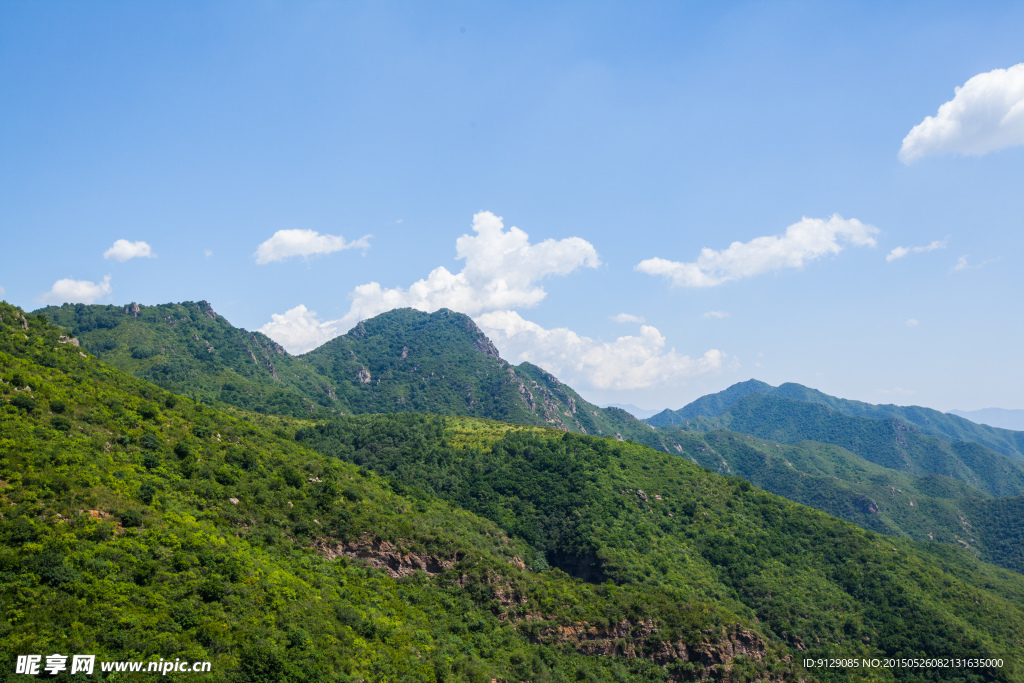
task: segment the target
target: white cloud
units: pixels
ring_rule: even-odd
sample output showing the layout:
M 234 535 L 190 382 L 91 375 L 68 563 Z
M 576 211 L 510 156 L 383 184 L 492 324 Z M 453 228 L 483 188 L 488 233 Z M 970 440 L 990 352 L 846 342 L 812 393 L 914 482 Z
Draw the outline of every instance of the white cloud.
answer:
M 731 315 L 727 312 L 717 311 L 709 311 L 704 313 L 702 317 L 706 319 L 723 319 L 728 317 Z
M 645 319 L 642 317 L 626 313 L 621 313 L 614 316 L 610 316 L 609 319 L 618 323 L 644 323 Z
M 906 327 L 911 328 L 916 327 L 919 323 L 919 321 L 915 319 L 911 318 L 906 321 Z
M 838 254 L 847 243 L 856 246 L 876 246 L 873 236 L 879 229 L 854 219 L 847 220 L 836 214 L 827 220 L 807 218 L 787 227 L 785 234 L 759 237 L 746 243 L 734 242 L 726 249 L 719 251 L 703 248 L 696 262 L 676 262 L 661 258 L 653 258 L 642 261 L 634 269 L 648 274 L 669 277 L 673 286 L 702 287 L 716 286 L 726 282 L 786 268 L 802 268 L 805 263 L 830 254 Z
M 727 355 L 715 348 L 696 359 L 678 354 L 674 348 L 666 350 L 666 339 L 654 326 L 642 325 L 639 336 L 622 336 L 611 342 L 603 342 L 580 335 L 566 328 L 546 329 L 535 323 L 524 319 L 515 311 L 496 311 L 480 315 L 476 320 L 482 329 L 502 351 L 506 358 L 515 363 L 527 361 L 541 366 L 571 386 L 587 386 L 599 389 L 640 389 L 654 386 L 679 384 L 686 377 L 720 370 L 728 359 Z
M 306 258 L 313 255 L 323 255 L 346 249 L 359 248 L 365 250 L 369 248 L 369 240 L 373 235 L 365 235 L 357 240 L 346 242 L 342 236 L 322 235 L 313 230 L 305 229 L 278 230 L 271 238 L 260 244 L 253 255 L 257 264 L 263 265 L 275 261 L 282 261 L 290 257 L 299 256 Z
M 946 239 L 933 241 L 926 246 L 904 247 L 900 246 L 893 248 L 886 257 L 887 263 L 899 259 L 911 253 L 923 253 L 945 248 L 950 237 L 944 238 Z
M 214 252 L 210 249 L 207 248 L 203 250 L 204 252 L 205 257 L 210 258 L 208 257 L 212 257 L 213 253 Z
M 999 260 L 998 258 L 988 259 L 976 264 L 969 264 L 968 259 L 969 255 L 964 255 L 959 257 L 957 263 L 952 267 L 951 272 L 957 272 L 981 268 L 987 264 L 995 262 Z
M 473 316 L 490 311 L 532 307 L 545 298 L 546 292 L 538 283 L 548 276 L 566 275 L 581 267 L 597 268 L 601 263 L 595 248 L 583 238 L 574 237 L 531 244 L 527 233 L 514 226 L 505 231 L 502 219 L 489 211 L 474 214 L 472 228 L 476 235 L 465 234 L 456 240 L 456 256 L 466 262 L 460 273 L 454 274 L 440 266 L 407 288 L 386 288 L 375 282 L 359 285 L 350 293 L 351 305 L 347 314 L 338 320 L 310 322 L 306 308 L 299 306 L 259 329 L 292 351 L 311 348 L 328 330 L 340 335 L 361 320 L 395 308 L 408 307 L 430 312 L 445 307 Z M 294 319 L 285 317 L 300 309 L 303 314 Z M 294 328 L 293 332 L 284 332 L 290 326 Z
M 153 258 L 157 256 L 152 250 L 150 245 L 144 241 L 129 242 L 127 239 L 118 239 L 114 243 L 103 255 L 105 259 L 113 259 L 120 262 L 124 262 L 133 258 Z
M 312 349 L 347 331 L 348 327 L 342 328 L 342 321 L 321 321 L 315 311 L 310 311 L 303 305 L 299 305 L 281 314 L 272 314 L 272 321 L 259 328 L 259 331 L 281 344 L 291 353 L 300 354 Z
M 962 86 L 956 88 L 954 98 L 940 106 L 935 117 L 928 116 L 910 131 L 903 141 L 898 156 L 903 163 L 910 164 L 922 157 L 950 153 L 969 155 L 980 155 L 1005 148 L 1024 144 L 1024 62 L 1006 69 L 998 69 L 972 77 Z
M 473 235 L 464 235 L 456 241 L 456 254 L 466 264 L 457 275 L 440 266 L 407 288 L 386 288 L 375 282 L 357 286 L 350 295 L 351 305 L 345 316 L 336 320 L 322 320 L 302 304 L 282 314 L 276 314 L 260 330 L 294 353 L 305 352 L 349 330 L 358 321 L 398 307 L 410 307 L 429 312 L 445 307 L 469 314 L 511 362 L 533 361 L 570 384 L 603 389 L 632 389 L 681 383 L 684 377 L 720 370 L 730 358 L 716 348 L 695 359 L 667 349 L 665 337 L 654 327 L 643 325 L 638 336 L 623 336 L 610 343 L 587 338 L 566 328 L 546 329 L 523 318 L 512 309 L 533 307 L 547 295 L 539 283 L 548 276 L 566 275 L 582 267 L 597 268 L 601 262 L 593 245 L 578 237 L 530 243 L 528 234 L 513 226 L 506 231 L 501 218 L 489 212 L 480 212 L 473 217 Z M 644 322 L 641 317 L 623 313 L 611 318 L 620 322 Z
M 68 278 L 57 280 L 49 291 L 37 297 L 38 301 L 45 304 L 80 303 L 91 304 L 98 300 L 111 294 L 113 289 L 110 284 L 111 276 L 107 274 L 100 283 L 89 281 L 72 279 Z
M 6 289 L 2 286 L 0 286 L 0 296 L 6 294 Z

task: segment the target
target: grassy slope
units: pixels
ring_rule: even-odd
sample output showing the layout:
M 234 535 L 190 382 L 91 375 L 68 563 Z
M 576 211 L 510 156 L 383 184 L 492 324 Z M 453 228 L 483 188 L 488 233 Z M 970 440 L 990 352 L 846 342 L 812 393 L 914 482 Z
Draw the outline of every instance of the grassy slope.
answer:
M 1018 663 L 1024 647 L 1024 577 L 983 563 L 961 550 L 937 544 L 918 544 L 877 535 L 755 489 L 745 481 L 709 473 L 682 458 L 665 455 L 638 445 L 535 430 L 518 430 L 467 419 L 447 424 L 414 416 L 359 416 L 337 419 L 322 427 L 301 430 L 297 438 L 323 452 L 374 470 L 401 484 L 425 489 L 496 522 L 509 533 L 526 539 L 553 563 L 593 581 L 611 580 L 615 585 L 675 589 L 691 599 L 716 601 L 743 616 L 758 620 L 767 632 L 814 656 L 866 656 L 984 652 Z M 1019 677 L 1021 672 L 1003 670 L 1000 675 Z M 841 672 L 834 680 L 848 680 L 849 672 Z M 931 671 L 938 679 L 952 673 Z
M 763 643 L 756 629 L 717 605 L 685 600 L 678 590 L 626 586 L 619 589 L 582 584 L 555 570 L 536 572 L 515 566 L 519 559 L 541 571 L 545 563 L 530 546 L 507 536 L 494 523 L 422 493 L 402 496 L 382 478 L 268 433 L 256 425 L 175 396 L 111 368 L 58 341 L 59 331 L 0 303 L 0 446 L 2 450 L 0 540 L 1 678 L 11 678 L 15 654 L 87 651 L 106 659 L 178 658 L 213 661 L 213 680 L 267 681 L 368 680 L 662 680 L 671 669 L 679 679 L 699 675 L 706 667 L 675 661 L 661 667 L 643 658 L 583 656 L 554 635 L 576 624 L 627 624 L 617 646 L 645 654 L 671 643 L 686 645 L 696 654 L 722 652 L 739 632 Z M 372 541 L 454 563 L 450 570 L 398 579 L 343 557 L 332 561 L 311 549 Z M 734 676 L 786 674 L 785 646 L 771 643 L 763 661 L 728 658 Z

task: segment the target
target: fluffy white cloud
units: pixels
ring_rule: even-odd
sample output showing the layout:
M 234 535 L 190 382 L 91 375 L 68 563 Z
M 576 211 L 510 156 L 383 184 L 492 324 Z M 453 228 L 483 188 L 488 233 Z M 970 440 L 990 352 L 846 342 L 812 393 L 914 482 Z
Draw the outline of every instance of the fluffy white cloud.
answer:
M 911 253 L 923 253 L 945 248 L 949 240 L 948 236 L 946 239 L 934 241 L 925 246 L 905 247 L 900 246 L 893 248 L 886 257 L 886 261 L 889 262 L 902 258 Z
M 253 255 L 257 264 L 261 265 L 276 261 L 281 261 L 294 256 L 308 257 L 314 255 L 322 255 L 353 248 L 369 249 L 369 234 L 351 242 L 346 242 L 342 236 L 322 235 L 313 230 L 305 229 L 278 230 L 271 238 L 260 244 Z
M 639 336 L 622 336 L 611 342 L 602 342 L 578 334 L 566 328 L 546 329 L 535 323 L 524 319 L 515 311 L 496 311 L 481 315 L 475 319 L 482 329 L 502 351 L 503 355 L 512 362 L 527 361 L 541 366 L 572 386 L 587 386 L 599 389 L 636 389 L 677 384 L 687 377 L 721 369 L 727 361 L 727 355 L 715 348 L 696 359 L 678 354 L 674 348 L 666 350 L 666 339 L 655 327 L 642 325 Z
M 206 258 L 212 257 L 213 253 L 212 249 L 207 248 L 203 250 L 204 252 L 205 257 L 208 257 Z
M 475 235 L 465 234 L 456 240 L 456 256 L 466 263 L 460 272 L 454 274 L 440 266 L 408 287 L 385 288 L 375 281 L 356 287 L 350 295 L 351 305 L 347 314 L 338 320 L 320 321 L 302 306 L 274 316 L 273 321 L 259 329 L 293 352 L 301 352 L 348 330 L 359 321 L 396 308 L 409 307 L 429 312 L 448 308 L 473 316 L 490 311 L 536 306 L 547 294 L 538 283 L 548 276 L 566 275 L 581 267 L 597 268 L 601 263 L 595 248 L 583 238 L 574 237 L 531 244 L 528 234 L 516 227 L 505 229 L 501 218 L 487 211 L 474 214 L 472 228 Z
M 45 304 L 80 303 L 90 304 L 112 293 L 112 288 L 110 284 L 111 276 L 107 274 L 100 283 L 83 280 L 76 280 L 68 278 L 57 280 L 49 291 L 37 297 L 38 301 Z
M 303 305 L 299 305 L 281 314 L 272 314 L 272 321 L 262 326 L 259 330 L 286 348 L 291 353 L 304 353 L 347 331 L 348 327 L 342 328 L 342 320 L 328 321 L 321 321 L 315 311 L 310 311 Z
M 979 155 L 1005 148 L 1024 144 L 1024 62 L 1006 69 L 998 69 L 972 77 L 963 86 L 956 88 L 954 98 L 940 106 L 936 116 L 929 116 L 911 130 L 903 141 L 898 156 L 903 163 L 909 164 L 925 156 L 952 153 L 971 155 Z
M 787 268 L 802 268 L 805 263 L 830 254 L 838 254 L 847 243 L 856 246 L 876 246 L 874 236 L 879 230 L 854 218 L 847 220 L 836 214 L 827 220 L 804 217 L 801 221 L 787 227 L 785 234 L 759 237 L 745 243 L 735 242 L 722 251 L 703 248 L 696 262 L 679 262 L 658 258 L 645 259 L 634 268 L 640 272 L 668 277 L 674 286 L 711 287 L 730 281 Z
M 919 321 L 913 318 L 911 318 L 906 321 L 906 327 L 911 328 L 916 327 L 919 323 Z
M 610 316 L 609 320 L 619 323 L 641 323 L 645 322 L 645 318 L 627 313 L 621 313 L 614 316 Z
M 727 312 L 717 311 L 709 311 L 704 313 L 702 317 L 706 319 L 723 319 L 728 317 L 731 315 Z
M 153 258 L 157 256 L 152 250 L 150 245 L 144 241 L 129 242 L 127 239 L 118 239 L 114 243 L 103 255 L 105 259 L 113 259 L 120 262 L 124 262 L 133 258 Z
M 501 218 L 487 211 L 474 214 L 472 228 L 476 235 L 464 235 L 456 240 L 456 258 L 466 261 L 463 269 L 455 275 L 442 266 L 434 269 L 425 279 L 420 279 L 407 288 L 386 288 L 375 282 L 357 286 L 351 295 L 352 305 L 345 318 L 350 326 L 361 320 L 395 308 L 408 307 L 430 312 L 443 308 L 449 308 L 473 316 L 489 311 L 533 307 L 544 299 L 546 292 L 538 283 L 545 278 L 554 275 L 566 275 L 581 267 L 597 268 L 601 263 L 595 248 L 588 241 L 574 237 L 531 244 L 527 233 L 514 226 L 505 231 Z

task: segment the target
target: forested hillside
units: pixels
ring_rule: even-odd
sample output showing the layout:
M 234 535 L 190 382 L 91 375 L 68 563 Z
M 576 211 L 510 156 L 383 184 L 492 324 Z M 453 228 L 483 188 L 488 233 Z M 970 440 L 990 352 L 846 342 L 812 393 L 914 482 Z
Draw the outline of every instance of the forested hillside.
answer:
M 322 427 L 300 429 L 296 439 L 324 453 L 373 470 L 397 483 L 443 497 L 497 523 L 509 534 L 524 538 L 556 566 L 587 581 L 681 590 L 692 599 L 715 601 L 763 626 L 769 634 L 812 656 L 870 656 L 878 652 L 947 651 L 957 642 L 973 642 L 973 647 L 1001 649 L 1024 636 L 1016 624 L 1024 577 L 983 563 L 963 551 L 941 544 L 917 544 L 875 534 L 758 490 L 742 479 L 711 474 L 682 458 L 665 455 L 639 445 L 471 421 L 396 415 L 337 418 Z M 985 585 L 999 596 L 991 604 L 967 585 Z M 997 603 L 1012 610 L 1002 618 Z M 847 671 L 835 680 L 850 680 Z
M 795 679 L 800 672 L 787 646 L 715 601 L 701 601 L 670 587 L 591 585 L 551 569 L 535 546 L 505 533 L 496 524 L 414 488 L 397 486 L 363 468 L 322 456 L 262 428 L 258 419 L 234 418 L 114 370 L 84 353 L 42 320 L 0 303 L 0 502 L 0 611 L 0 680 L 14 680 L 14 658 L 19 654 L 92 653 L 101 661 L 175 659 L 213 662 L 209 681 L 557 681 L 576 680 L 619 681 Z
M 495 347 L 469 317 L 445 309 L 429 314 L 407 308 L 391 311 L 359 323 L 353 330 L 302 356 L 292 356 L 264 335 L 235 328 L 205 302 L 151 306 L 62 305 L 37 310 L 104 361 L 176 393 L 265 413 L 307 417 L 331 414 L 421 412 L 477 416 L 521 424 L 545 425 L 580 433 L 633 439 L 669 451 L 674 445 L 670 435 L 660 434 L 622 409 L 596 407 L 544 370 L 526 362 L 516 367 L 501 359 Z
M 0 307 L 0 439 L 3 446 L 0 599 L 9 618 L 0 627 L 9 676 L 13 655 L 50 651 L 89 652 L 111 659 L 187 658 L 214 662 L 213 680 L 701 680 L 780 680 L 808 676 L 822 680 L 923 680 L 917 669 L 802 671 L 803 656 L 953 656 L 1003 659 L 1002 669 L 928 670 L 928 680 L 1022 680 L 1024 578 L 945 546 L 916 544 L 871 533 L 643 446 L 537 427 L 409 414 L 335 418 L 326 425 L 270 435 L 257 417 L 232 417 L 111 369 L 83 352 L 41 319 L 5 305 Z
M 878 532 L 917 540 L 958 544 L 988 562 L 1024 573 L 1024 518 L 1023 497 L 995 498 L 958 480 L 935 474 L 919 476 L 879 466 L 838 446 L 808 441 L 788 445 L 727 431 L 679 434 L 683 456 L 713 471 L 741 477 L 766 490 Z

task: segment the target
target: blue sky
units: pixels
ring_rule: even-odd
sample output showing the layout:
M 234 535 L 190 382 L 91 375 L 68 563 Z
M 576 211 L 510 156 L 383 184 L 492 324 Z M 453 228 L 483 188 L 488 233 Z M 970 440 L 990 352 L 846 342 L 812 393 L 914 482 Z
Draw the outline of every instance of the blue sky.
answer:
M 297 351 L 344 331 L 356 320 L 395 305 L 450 306 L 474 316 L 512 362 L 531 358 L 594 400 L 670 409 L 744 379 L 803 383 L 843 397 L 949 409 L 1024 408 L 1021 297 L 1024 286 L 1024 66 L 1022 3 L 473 3 L 136 3 L 10 2 L 0 12 L 0 209 L 2 297 L 29 310 L 63 300 L 124 304 L 206 299 L 236 326 L 264 330 Z

